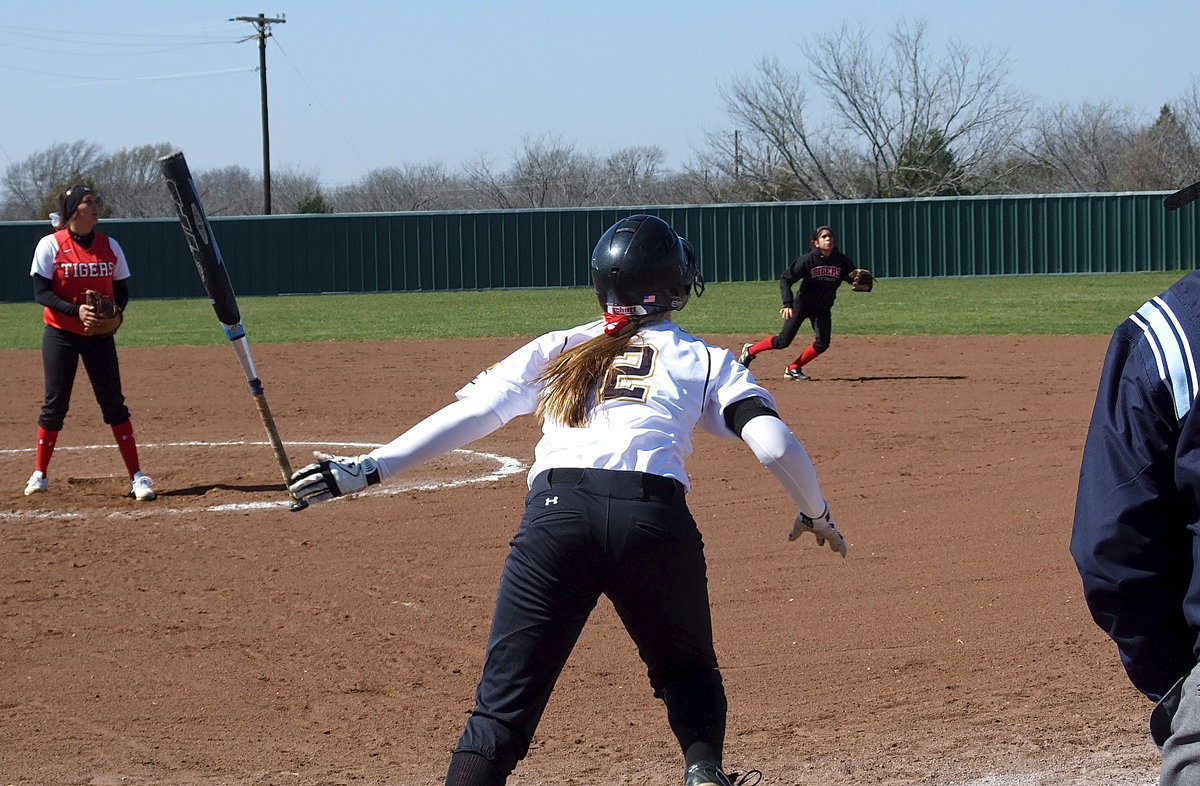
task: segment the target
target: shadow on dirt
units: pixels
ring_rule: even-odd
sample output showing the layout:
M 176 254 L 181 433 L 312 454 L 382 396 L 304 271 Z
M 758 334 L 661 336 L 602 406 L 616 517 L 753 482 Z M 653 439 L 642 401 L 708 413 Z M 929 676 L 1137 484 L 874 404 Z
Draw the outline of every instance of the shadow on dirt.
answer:
M 857 377 L 814 377 L 812 381 L 828 381 L 851 382 L 866 382 L 912 380 L 966 380 L 970 378 L 965 375 L 911 375 L 897 374 L 895 375 L 861 376 Z
M 273 492 L 284 493 L 286 490 L 282 483 L 274 484 L 239 485 L 216 483 L 217 484 L 197 485 L 192 487 L 158 491 L 158 497 L 201 497 L 212 491 L 220 490 L 247 493 L 260 493 Z

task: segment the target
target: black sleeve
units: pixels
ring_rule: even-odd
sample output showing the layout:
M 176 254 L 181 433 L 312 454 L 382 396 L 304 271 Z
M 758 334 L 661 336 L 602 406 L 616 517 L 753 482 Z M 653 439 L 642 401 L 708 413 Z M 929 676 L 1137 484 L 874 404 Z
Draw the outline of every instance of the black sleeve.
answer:
M 57 295 L 52 288 L 52 281 L 38 274 L 32 274 L 33 290 L 35 302 L 70 316 L 79 316 L 79 306 L 68 302 Z
M 127 305 L 130 297 L 128 283 L 128 279 L 113 280 L 114 301 L 119 309 L 123 311 Z
M 778 417 L 777 412 L 767 404 L 766 400 L 759 396 L 752 396 L 734 402 L 724 409 L 723 415 L 728 428 L 740 437 L 744 425 L 752 419 L 759 416 L 766 415 Z
M 793 293 L 792 289 L 797 280 L 800 278 L 799 267 L 804 257 L 798 257 L 792 261 L 780 276 L 779 284 L 782 304 L 786 307 L 792 305 L 793 301 Z

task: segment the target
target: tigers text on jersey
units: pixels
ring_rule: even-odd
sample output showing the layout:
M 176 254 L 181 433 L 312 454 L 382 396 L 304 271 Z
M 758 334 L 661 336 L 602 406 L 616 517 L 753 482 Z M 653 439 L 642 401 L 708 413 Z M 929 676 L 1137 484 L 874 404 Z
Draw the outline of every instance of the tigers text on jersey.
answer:
M 705 343 L 667 319 L 641 327 L 626 352 L 618 357 L 585 426 L 574 428 L 546 420 L 528 479 L 557 466 L 639 471 L 676 479 L 688 486 L 684 464 L 692 449 L 692 433 L 697 425 L 720 437 L 737 438 L 724 421 L 723 410 L 732 403 L 756 395 L 775 407 L 774 399 L 727 350 Z M 485 371 L 457 393 L 459 399 L 481 397 L 504 422 L 536 410 L 544 386 L 536 381 L 552 357 L 604 332 L 603 320 L 570 329 L 548 333 L 529 343 Z
M 130 273 L 124 253 L 117 241 L 99 232 L 95 232 L 90 246 L 85 248 L 74 241 L 69 230 L 63 229 L 42 238 L 35 249 L 30 274 L 36 274 L 51 281 L 52 291 L 64 300 L 77 306 L 84 303 L 86 290 L 91 289 L 113 298 L 113 281 L 128 278 Z M 45 306 L 43 314 L 46 324 L 80 334 L 84 333 L 82 320 Z
M 793 307 L 796 298 L 804 309 L 829 310 L 836 299 L 836 291 L 843 280 L 848 282 L 850 273 L 854 266 L 853 261 L 835 248 L 828 257 L 814 249 L 794 260 L 783 272 L 780 279 L 781 301 L 784 307 Z M 801 283 L 799 293 L 794 296 L 792 289 L 797 282 Z

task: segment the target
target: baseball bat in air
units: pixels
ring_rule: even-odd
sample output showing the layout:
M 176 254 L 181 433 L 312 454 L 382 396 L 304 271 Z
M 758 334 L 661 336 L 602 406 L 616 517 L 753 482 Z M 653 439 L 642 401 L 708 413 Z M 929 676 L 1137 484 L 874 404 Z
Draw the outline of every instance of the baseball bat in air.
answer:
M 263 386 L 254 365 L 234 292 L 220 251 L 183 153 L 179 152 L 160 159 L 159 163 L 177 212 L 191 255 L 214 310 L 242 368 L 266 431 L 277 463 L 284 479 L 285 488 L 290 484 L 291 468 L 265 397 Z M 290 509 L 294 511 L 306 508 L 307 503 L 292 497 Z
M 1164 198 L 1164 205 L 1167 210 L 1171 211 L 1175 210 L 1200 198 L 1200 182 L 1198 182 L 1172 193 Z

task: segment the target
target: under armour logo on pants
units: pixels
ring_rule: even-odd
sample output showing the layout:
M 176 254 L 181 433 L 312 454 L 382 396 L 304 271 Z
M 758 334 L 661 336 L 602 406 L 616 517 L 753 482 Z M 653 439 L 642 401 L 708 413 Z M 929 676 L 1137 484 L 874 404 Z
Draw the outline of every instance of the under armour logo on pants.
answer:
M 559 499 L 557 495 L 553 497 L 546 497 L 544 501 L 544 506 L 549 506 L 553 504 L 556 505 Z

